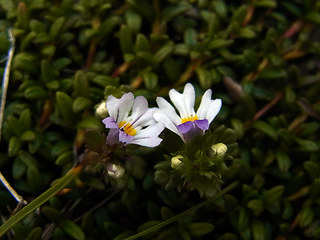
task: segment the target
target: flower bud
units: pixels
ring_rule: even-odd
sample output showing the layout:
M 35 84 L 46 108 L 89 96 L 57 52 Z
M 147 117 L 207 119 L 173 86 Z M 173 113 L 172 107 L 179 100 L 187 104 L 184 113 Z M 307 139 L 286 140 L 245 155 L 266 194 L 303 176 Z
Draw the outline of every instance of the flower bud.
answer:
M 111 177 L 117 179 L 122 177 L 125 171 L 120 165 L 112 164 L 114 163 L 111 163 L 107 164 L 107 174 Z
M 106 105 L 106 101 L 102 101 L 104 102 L 101 102 L 98 106 L 96 110 L 96 114 L 103 118 L 107 117 L 108 115 L 108 113 Z
M 183 157 L 182 155 L 178 155 L 174 157 L 171 159 L 171 167 L 175 169 L 177 169 L 181 164 L 182 163 L 180 159 L 184 158 Z
M 222 158 L 224 157 L 228 149 L 226 145 L 222 143 L 218 143 L 213 145 L 212 144 L 211 148 L 215 155 Z

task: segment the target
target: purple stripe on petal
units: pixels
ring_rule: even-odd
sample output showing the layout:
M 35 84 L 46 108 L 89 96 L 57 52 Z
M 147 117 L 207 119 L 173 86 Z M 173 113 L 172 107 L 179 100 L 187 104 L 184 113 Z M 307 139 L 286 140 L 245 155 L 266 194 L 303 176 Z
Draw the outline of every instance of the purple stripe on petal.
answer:
M 134 136 L 129 135 L 122 131 L 120 131 L 119 134 L 119 141 L 125 144 L 129 144 L 134 138 Z
M 204 120 L 195 120 L 194 122 L 198 128 L 199 128 L 204 131 L 208 130 L 209 126 L 208 120 L 206 119 L 202 119 Z
M 113 117 L 108 117 L 102 120 L 102 121 L 105 125 L 106 128 L 112 128 L 110 129 L 119 128 Z

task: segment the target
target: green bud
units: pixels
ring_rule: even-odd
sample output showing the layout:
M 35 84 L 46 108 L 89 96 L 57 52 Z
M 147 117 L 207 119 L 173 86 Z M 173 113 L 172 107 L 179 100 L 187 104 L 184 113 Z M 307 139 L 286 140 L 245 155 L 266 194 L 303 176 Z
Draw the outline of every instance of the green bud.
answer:
M 125 171 L 120 165 L 112 164 L 114 163 L 111 163 L 107 164 L 107 174 L 111 177 L 117 179 L 122 177 Z
M 215 155 L 217 155 L 219 157 L 223 158 L 225 155 L 228 149 L 226 145 L 222 143 L 218 143 L 213 145 L 212 144 L 211 148 Z
M 104 102 L 101 102 L 98 106 L 96 110 L 96 114 L 101 117 L 103 118 L 107 117 L 108 113 L 106 106 L 106 101 L 102 101 Z
M 171 167 L 174 169 L 180 168 L 179 167 L 182 163 L 180 159 L 183 159 L 183 156 L 182 155 L 178 155 L 174 157 L 171 159 Z

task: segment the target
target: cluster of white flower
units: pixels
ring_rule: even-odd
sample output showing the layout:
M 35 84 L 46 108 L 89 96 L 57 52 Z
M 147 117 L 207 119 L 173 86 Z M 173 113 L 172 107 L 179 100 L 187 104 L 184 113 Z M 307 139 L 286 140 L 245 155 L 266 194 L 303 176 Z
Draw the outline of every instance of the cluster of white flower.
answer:
M 220 99 L 211 100 L 212 91 L 209 88 L 204 94 L 197 112 L 194 111 L 195 95 L 195 91 L 193 85 L 187 83 L 182 94 L 173 89 L 170 90 L 169 95 L 170 99 L 175 107 L 179 111 L 179 116 L 173 106 L 168 103 L 164 98 L 160 97 L 156 99 L 159 108 L 148 108 L 148 102 L 142 95 L 135 98 L 131 92 L 125 94 L 119 99 L 112 96 L 108 97 L 106 104 L 109 116 L 102 121 L 105 125 L 105 127 L 110 129 L 107 138 L 107 145 L 122 144 L 122 145 L 131 144 L 137 144 L 142 146 L 151 147 L 157 146 L 161 143 L 162 139 L 157 136 L 166 128 L 177 134 L 185 142 L 190 141 L 195 135 L 204 134 L 219 111 L 221 107 L 222 103 Z

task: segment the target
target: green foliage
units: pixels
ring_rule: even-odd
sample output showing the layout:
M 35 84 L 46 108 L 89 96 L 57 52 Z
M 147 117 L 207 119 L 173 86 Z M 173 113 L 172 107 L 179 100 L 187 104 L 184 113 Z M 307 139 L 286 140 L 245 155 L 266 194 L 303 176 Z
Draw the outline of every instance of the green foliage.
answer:
M 320 142 L 319 138 L 320 102 L 319 64 L 320 46 L 318 35 L 320 23 L 320 6 L 318 1 L 260 0 L 247 1 L 199 0 L 165 0 L 89 1 L 0 0 L 0 75 L 3 75 L 10 42 L 7 31 L 10 27 L 16 40 L 2 130 L 0 150 L 0 170 L 17 192 L 31 204 L 19 211 L 14 220 L 8 220 L 17 203 L 4 187 L 0 188 L 1 228 L 9 230 L 3 238 L 16 239 L 124 239 L 150 229 L 154 229 L 138 239 L 216 239 L 223 240 L 320 239 L 319 213 L 320 185 Z M 213 97 L 222 99 L 223 107 L 204 136 L 200 136 L 185 144 L 171 132 L 165 130 L 160 137 L 164 139 L 159 147 L 152 149 L 136 146 L 110 148 L 106 146 L 106 132 L 95 108 L 110 95 L 120 97 L 127 92 L 145 96 L 151 107 L 155 107 L 156 96 L 168 97 L 168 92 L 172 87 L 180 91 L 187 82 L 192 82 L 196 91 L 196 107 L 200 103 L 203 92 L 210 87 L 213 91 Z M 115 178 L 108 175 L 109 164 L 114 164 L 125 170 L 122 177 Z M 81 174 L 67 175 L 68 170 L 81 163 L 84 167 Z M 239 185 L 231 191 L 216 198 L 232 181 L 239 181 Z M 212 198 L 214 199 L 182 217 L 178 214 Z M 174 221 L 160 227 L 165 221 L 173 217 Z M 72 183 L 67 186 L 61 179 Z

